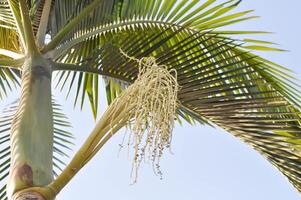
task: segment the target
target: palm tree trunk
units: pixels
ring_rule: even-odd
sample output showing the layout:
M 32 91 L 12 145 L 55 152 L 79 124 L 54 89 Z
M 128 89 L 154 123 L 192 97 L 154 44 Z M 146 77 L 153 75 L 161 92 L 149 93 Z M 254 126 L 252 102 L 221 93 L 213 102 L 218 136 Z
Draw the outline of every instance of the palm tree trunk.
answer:
M 7 191 L 10 199 L 18 200 L 27 199 L 43 200 L 44 198 L 40 195 L 34 192 L 22 194 L 21 190 L 37 186 L 44 186 L 50 183 L 53 179 L 52 156 L 53 158 L 53 121 L 51 95 L 51 67 L 49 63 L 40 56 L 36 56 L 33 58 L 28 58 L 25 62 L 23 68 L 21 88 L 21 97 L 17 113 L 15 115 L 11 129 L 11 167 Z M 20 195 L 13 197 L 13 196 L 17 191 Z

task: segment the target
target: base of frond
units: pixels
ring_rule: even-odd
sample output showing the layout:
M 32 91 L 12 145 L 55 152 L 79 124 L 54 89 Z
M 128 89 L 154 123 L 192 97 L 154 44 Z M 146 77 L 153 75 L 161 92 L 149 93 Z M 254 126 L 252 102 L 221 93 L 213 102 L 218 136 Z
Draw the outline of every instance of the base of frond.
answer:
M 43 196 L 36 192 L 25 192 L 20 194 L 19 194 L 13 197 L 12 200 L 46 200 Z

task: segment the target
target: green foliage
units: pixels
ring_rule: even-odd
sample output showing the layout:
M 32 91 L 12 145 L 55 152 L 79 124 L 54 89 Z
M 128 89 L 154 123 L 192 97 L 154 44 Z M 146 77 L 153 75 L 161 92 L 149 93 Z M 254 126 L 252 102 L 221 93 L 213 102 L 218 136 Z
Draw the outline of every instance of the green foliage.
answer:
M 0 0 L 0 38 L 4 38 L 0 39 L 0 62 L 1 60 L 2 59 L 6 59 L 9 57 L 2 55 L 1 54 L 1 50 L 3 49 L 12 51 L 17 52 L 19 52 L 18 48 L 19 44 L 18 37 L 16 30 L 16 25 L 15 27 L 14 19 L 9 8 L 9 6 L 7 2 L 2 0 L 1 2 Z M 10 69 L 6 68 L 2 68 L 1 63 L 1 61 L 0 63 L 0 99 L 7 95 L 7 90 L 12 90 L 15 86 L 19 84 L 19 71 Z
M 81 21 L 81 23 L 68 34 L 64 38 L 58 48 L 54 50 L 54 56 L 59 62 L 70 63 L 92 68 L 99 68 L 100 53 L 104 46 L 111 42 L 113 36 L 119 37 L 125 32 L 129 34 L 138 34 L 142 35 L 148 31 L 162 33 L 158 36 L 162 44 L 167 42 L 164 36 L 168 27 L 172 33 L 178 29 L 182 29 L 181 34 L 182 37 L 187 37 L 195 32 L 202 30 L 210 30 L 222 26 L 231 24 L 236 22 L 235 20 L 243 21 L 250 18 L 241 18 L 252 11 L 234 13 L 236 14 L 226 14 L 238 5 L 240 1 L 229 1 L 225 3 L 214 5 L 214 1 L 208 1 L 198 8 L 195 8 L 199 1 L 173 1 L 151 0 L 141 3 L 141 1 L 103 1 L 94 11 L 94 12 Z M 97 111 L 95 100 L 98 95 L 97 87 L 94 85 L 98 80 L 92 81 L 98 78 L 81 73 L 69 72 L 64 74 L 64 79 L 68 79 L 71 84 L 69 88 L 76 87 L 75 102 L 80 101 L 82 106 L 85 93 L 89 95 L 90 104 L 95 115 Z M 81 11 L 89 2 L 78 1 L 78 2 L 60 1 L 55 3 L 54 7 L 57 11 L 52 24 L 52 36 L 54 37 L 58 31 L 62 29 L 68 21 L 81 12 Z M 88 79 L 91 90 L 88 91 L 84 89 Z M 173 35 L 170 39 L 176 42 L 178 35 Z M 78 98 L 80 91 L 82 98 Z M 62 80 L 63 84 L 68 81 Z M 95 86 L 93 90 L 90 85 Z M 80 83 L 75 86 L 75 82 Z
M 189 122 L 198 121 L 204 124 L 213 124 L 221 127 L 243 140 L 257 150 L 286 175 L 293 184 L 300 190 L 301 182 L 299 163 L 300 159 L 297 142 L 300 137 L 300 117 L 299 113 L 300 103 L 300 89 L 290 71 L 283 67 L 259 57 L 248 51 L 248 49 L 257 50 L 282 51 L 270 46 L 272 43 L 250 39 L 240 40 L 229 38 L 229 35 L 260 34 L 267 32 L 251 31 L 234 31 L 222 30 L 221 27 L 235 23 L 255 18 L 247 15 L 253 11 L 236 12 L 232 11 L 241 1 L 230 1 L 217 5 L 214 1 L 206 1 L 203 5 L 196 7 L 198 1 L 169 1 L 151 0 L 142 2 L 130 0 L 126 1 L 105 1 L 91 14 L 87 17 L 71 32 L 64 39 L 54 52 L 57 62 L 72 64 L 83 72 L 63 72 L 61 80 L 64 83 L 71 79 L 69 88 L 76 88 L 75 101 L 85 100 L 77 98 L 79 91 L 85 93 L 86 76 L 91 76 L 84 73 L 85 68 L 106 77 L 108 102 L 115 98 L 125 86 L 131 83 L 137 78 L 138 65 L 119 54 L 120 48 L 130 56 L 138 59 L 144 57 L 153 56 L 157 58 L 158 64 L 168 66 L 177 70 L 179 83 L 181 87 L 179 94 L 180 105 L 178 111 L 178 118 L 182 117 Z M 77 3 L 78 9 L 72 9 L 73 6 L 64 6 L 67 2 L 59 1 L 56 8 L 61 10 L 57 18 L 57 23 L 53 23 L 53 30 L 60 30 L 68 20 L 78 13 L 86 5 Z M 93 93 L 89 91 L 91 105 L 96 105 L 92 94 L 97 95 L 96 88 Z M 279 135 L 279 131 L 285 132 L 287 136 Z M 94 77 L 88 80 L 93 84 Z
M 67 87 L 67 96 L 74 90 L 74 103 L 82 108 L 87 97 L 96 118 L 98 109 L 100 75 L 105 78 L 107 99 L 109 104 L 138 77 L 138 64 L 122 56 L 120 49 L 130 56 L 139 59 L 145 57 L 154 56 L 159 65 L 165 65 L 177 71 L 180 86 L 177 118 L 192 123 L 198 122 L 221 127 L 249 144 L 263 155 L 282 172 L 297 189 L 301 192 L 301 171 L 300 140 L 301 136 L 300 117 L 300 87 L 292 72 L 284 67 L 253 54 L 250 50 L 277 51 L 284 51 L 274 47 L 274 43 L 247 38 L 243 39 L 236 39 L 231 36 L 241 36 L 253 34 L 267 34 L 261 31 L 224 30 L 225 26 L 256 18 L 250 14 L 253 10 L 234 12 L 235 8 L 240 4 L 242 0 L 231 0 L 221 3 L 214 0 L 201 1 L 194 0 L 102 0 L 92 11 L 86 14 L 82 11 L 97 0 L 71 0 L 57 1 L 53 0 L 48 25 L 47 33 L 52 38 L 40 51 L 54 62 L 54 69 L 59 71 L 58 85 L 61 90 Z M 23 36 L 20 24 L 20 11 L 17 0 L 0 0 L 0 38 L 11 38 L 10 43 L 0 39 L 0 48 L 23 54 L 22 41 Z M 31 16 L 34 32 L 39 24 L 42 10 L 45 1 L 41 0 L 27 1 Z M 12 85 L 3 83 L 10 77 L 12 83 L 18 83 L 14 71 L 0 65 L 0 79 L 1 95 Z M 79 21 L 72 20 L 77 16 L 85 16 Z M 0 64 L 2 59 L 9 59 L 4 55 L 0 55 Z M 7 169 L 7 163 L 2 162 L 1 166 Z M 4 136 L 1 140 L 6 141 L 8 136 Z M 69 25 L 71 21 L 75 26 Z M 62 31 L 67 34 L 61 35 Z M 3 156 L 8 152 L 4 151 Z

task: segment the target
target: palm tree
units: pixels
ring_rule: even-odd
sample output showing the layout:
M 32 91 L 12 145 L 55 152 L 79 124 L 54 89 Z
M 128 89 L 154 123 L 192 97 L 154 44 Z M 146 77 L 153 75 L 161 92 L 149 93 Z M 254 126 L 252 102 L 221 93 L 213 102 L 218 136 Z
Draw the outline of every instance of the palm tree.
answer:
M 253 147 L 281 171 L 296 188 L 301 192 L 300 167 L 300 112 L 299 87 L 288 69 L 251 53 L 250 50 L 282 51 L 268 46 L 273 43 L 251 39 L 233 39 L 230 35 L 263 34 L 267 32 L 249 31 L 232 31 L 222 30 L 224 26 L 255 18 L 248 14 L 252 11 L 232 12 L 242 0 L 231 0 L 219 4 L 214 0 L 201 1 L 175 0 L 85 0 L 70 1 L 40 0 L 0 0 L 0 74 L 1 98 L 5 97 L 8 90 L 14 87 L 21 89 L 20 99 L 6 110 L 0 123 L 1 131 L 0 141 L 1 145 L 1 180 L 8 178 L 0 192 L 0 199 L 53 199 L 76 174 L 120 128 L 128 126 L 132 133 L 129 137 L 130 143 L 134 148 L 133 169 L 137 170 L 143 157 L 149 157 L 153 163 L 156 172 L 160 173 L 159 162 L 164 150 L 170 146 L 171 135 L 174 119 L 221 127 Z M 106 80 L 106 94 L 109 106 L 86 141 L 67 166 L 58 172 L 62 158 L 69 146 L 71 135 L 65 128 L 68 124 L 58 105 L 52 99 L 52 73 L 58 74 L 58 84 L 67 89 L 68 95 L 75 89 L 74 102 L 82 107 L 87 94 L 95 118 L 98 108 L 98 86 L 99 76 Z

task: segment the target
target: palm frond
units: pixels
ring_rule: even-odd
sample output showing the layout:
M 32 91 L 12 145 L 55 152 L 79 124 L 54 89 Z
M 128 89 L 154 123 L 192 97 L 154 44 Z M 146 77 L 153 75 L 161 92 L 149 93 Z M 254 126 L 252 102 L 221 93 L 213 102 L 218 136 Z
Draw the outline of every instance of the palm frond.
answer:
M 165 40 L 169 43 L 166 48 L 170 45 L 178 42 L 180 38 L 184 38 L 194 34 L 210 32 L 221 37 L 227 37 L 220 34 L 215 33 L 215 28 L 250 19 L 254 17 L 244 17 L 252 11 L 232 13 L 228 14 L 241 2 L 233 0 L 216 5 L 214 0 L 210 0 L 197 7 L 198 1 L 189 2 L 184 0 L 177 1 L 155 0 L 148 0 L 143 3 L 136 0 L 130 0 L 126 1 L 118 0 L 115 1 L 103 1 L 90 15 L 83 19 L 79 25 L 74 30 L 64 37 L 60 44 L 52 53 L 53 57 L 59 62 L 81 65 L 84 68 L 96 68 L 99 63 L 94 61 L 103 48 L 110 42 L 113 36 L 125 34 L 142 36 L 149 30 L 152 34 L 161 33 L 152 38 L 148 37 L 149 41 L 143 41 L 150 45 L 154 44 L 152 40 L 159 39 L 163 45 Z M 95 101 L 98 97 L 97 89 L 98 77 L 81 72 L 65 72 L 60 75 L 61 87 L 66 86 L 66 83 L 71 83 L 70 88 L 77 82 L 75 100 L 75 104 L 82 105 L 87 94 L 93 112 L 95 117 L 97 114 L 97 102 Z M 70 2 L 60 1 L 56 1 L 53 7 L 53 13 L 51 28 L 53 37 L 75 16 L 92 1 L 74 1 Z M 271 44 L 267 43 L 261 46 L 252 45 L 241 46 L 241 47 L 265 50 L 279 50 L 272 47 L 264 47 Z M 169 35 L 173 39 L 166 38 L 166 32 L 173 33 L 180 33 L 173 35 Z M 264 33 L 255 31 L 248 34 Z M 255 42 L 248 40 L 244 42 Z M 131 40 L 126 40 L 123 42 L 128 42 Z M 161 45 L 159 42 L 156 46 Z M 86 91 L 87 84 L 89 87 Z M 138 49 L 143 47 L 137 47 Z
M 2 68 L 0 65 L 0 99 L 2 99 L 7 96 L 8 92 L 12 90 L 20 85 L 19 81 L 20 79 L 20 71 L 14 69 Z
M 32 28 L 35 34 L 37 33 L 40 23 L 42 15 L 43 10 L 46 0 L 28 0 L 26 1 L 29 12 L 30 17 L 32 22 Z M 12 6 L 16 11 L 16 12 L 20 14 L 19 2 L 15 0 L 9 0 Z M 15 26 L 15 21 L 13 17 L 12 18 L 12 25 Z M 3 3 L 7 5 L 8 5 L 8 1 L 4 0 L 3 1 Z M 8 8 L 9 12 L 11 12 L 9 8 L 9 5 Z M 54 1 L 51 2 L 54 3 Z M 43 22 L 46 23 L 48 22 Z
M 45 0 L 28 0 L 27 3 L 27 4 L 29 8 L 30 18 L 31 16 L 33 30 L 35 34 L 37 33 L 41 18 L 45 2 Z
M 5 1 L 0 1 L 0 27 L 6 28 L 9 29 L 14 29 L 16 28 L 13 15 L 12 14 L 9 7 L 8 3 Z
M 71 150 L 73 145 L 72 141 L 74 139 L 73 135 L 69 131 L 71 125 L 68 121 L 68 119 L 63 112 L 60 105 L 53 100 L 53 107 L 54 129 L 54 141 L 53 164 L 53 172 L 56 177 L 62 169 L 65 164 L 66 158 Z M 0 194 L 0 200 L 4 200 L 7 199 L 6 192 L 6 180 L 8 176 L 9 172 L 10 164 L 10 129 L 13 118 L 18 106 L 18 100 L 17 100 L 7 106 L 3 111 L 0 118 L 0 181 L 1 185 Z
M 11 12 L 9 5 L 6 1 L 0 1 L 0 34 L 1 38 L 5 38 L 0 41 L 0 49 L 4 49 L 12 51 L 19 53 L 21 52 L 18 34 L 16 30 L 17 29 L 15 23 L 13 15 Z M 1 59 L 1 54 L 0 57 Z
M 159 43 L 163 40 L 152 40 L 152 44 L 148 44 L 148 38 L 139 34 L 127 35 L 126 37 L 118 36 L 112 40 L 112 45 L 109 53 L 104 52 L 101 60 L 103 65 L 101 71 L 114 75 L 123 76 L 128 80 L 134 80 L 137 73 L 137 67 L 134 62 L 124 60 L 119 56 L 112 56 L 115 47 L 115 55 L 118 55 L 118 49 L 121 48 L 131 56 L 136 57 L 155 56 L 159 64 L 166 65 L 177 70 L 179 83 L 181 87 L 179 94 L 179 99 L 181 103 L 181 107 L 193 111 L 196 115 L 204 118 L 214 124 L 223 128 L 252 146 L 263 155 L 282 172 L 297 189 L 301 191 L 301 180 L 299 162 L 301 156 L 299 143 L 300 137 L 300 86 L 295 84 L 296 80 L 289 75 L 289 71 L 282 67 L 259 57 L 242 49 L 240 43 L 223 37 L 219 37 L 210 33 L 201 33 L 176 41 L 168 41 L 164 44 Z
M 253 11 L 233 12 L 242 0 L 230 0 L 219 4 L 214 0 L 208 0 L 201 4 L 196 0 L 103 0 L 78 23 L 71 27 L 63 37 L 52 41 L 43 48 L 43 53 L 49 53 L 55 61 L 63 64 L 60 70 L 69 70 L 68 66 L 75 71 L 63 71 L 58 78 L 62 88 L 68 85 L 69 93 L 74 86 L 76 93 L 74 102 L 82 107 L 87 94 L 94 116 L 97 115 L 99 75 L 105 76 L 108 104 L 138 77 L 138 64 L 126 58 L 120 53 L 120 49 L 130 56 L 137 58 L 152 56 L 156 58 L 159 65 L 165 65 L 176 70 L 178 74 L 178 81 L 181 87 L 179 98 L 178 119 L 182 118 L 191 123 L 197 121 L 203 124 L 217 125 L 243 140 L 257 150 L 282 172 L 297 189 L 301 192 L 301 169 L 300 165 L 301 155 L 300 141 L 301 137 L 300 114 L 300 87 L 290 71 L 283 67 L 253 54 L 248 50 L 283 51 L 274 47 L 272 43 L 248 38 L 240 40 L 229 38 L 229 35 L 260 34 L 267 32 L 255 31 L 236 31 L 222 30 L 221 27 L 256 18 L 249 14 Z M 0 37 L 7 39 L 0 41 L 0 50 L 22 54 L 24 46 L 24 37 L 18 0 L 0 0 Z M 51 1 L 50 12 L 51 16 L 45 27 L 46 31 L 53 39 L 77 16 L 95 0 L 66 0 L 64 1 Z M 69 149 L 71 135 L 63 129 L 69 125 L 54 102 L 55 145 L 54 150 L 54 168 L 58 171 L 62 165 L 62 156 L 66 155 L 64 149 Z M 9 165 L 9 128 L 16 106 L 16 102 L 6 110 L 0 124 L 0 178 L 1 182 L 7 176 Z M 0 66 L 0 97 L 3 97 L 12 86 L 18 84 L 19 71 Z M 34 33 L 36 34 L 41 23 L 43 10 L 46 0 L 26 0 L 30 15 Z M 6 199 L 5 186 L 0 188 L 0 199 Z M 8 59 L 7 55 L 0 55 L 0 59 Z
M 8 52 L 13 55 L 12 56 L 16 55 L 21 52 L 19 38 L 18 34 L 16 30 L 17 29 L 15 23 L 13 15 L 11 12 L 9 5 L 7 1 L 0 1 L 0 37 L 5 39 L 0 40 L 0 60 L 3 59 L 12 59 L 6 54 L 2 52 Z M 4 98 L 7 94 L 8 90 L 12 90 L 15 86 L 19 85 L 19 71 L 3 67 L 0 63 L 0 99 Z
M 167 25 L 177 28 L 185 26 L 187 30 L 191 31 L 200 30 L 209 30 L 254 18 L 256 16 L 243 17 L 252 12 L 252 10 L 237 13 L 227 14 L 237 6 L 240 1 L 232 0 L 220 4 L 214 5 L 215 1 L 209 0 L 197 8 L 195 8 L 199 1 L 193 1 L 190 3 L 184 0 L 167 1 L 165 0 L 147 0 L 146 2 L 142 3 L 136 0 L 129 1 L 117 0 L 115 1 L 102 1 L 98 7 L 75 28 L 69 34 L 65 36 L 61 45 L 64 46 L 56 51 L 61 53 L 79 43 L 95 36 L 103 34 L 112 31 L 116 31 L 136 26 L 145 25 L 155 25 L 159 28 L 163 28 Z M 91 2 L 89 1 L 78 1 L 70 4 L 66 2 L 58 2 L 54 5 L 54 9 L 57 8 L 54 12 L 56 20 L 51 26 L 53 38 L 58 33 L 54 30 L 61 30 L 68 22 L 71 18 L 75 16 Z M 146 8 L 145 5 L 150 5 L 155 7 L 153 8 Z M 261 33 L 256 31 L 252 33 Z
M 135 80 L 138 72 L 138 64 L 126 58 L 120 53 L 120 48 L 130 56 L 137 58 L 152 56 L 156 57 L 158 64 L 168 66 L 177 70 L 180 87 L 179 97 L 180 103 L 179 110 L 182 114 L 199 121 L 217 125 L 243 140 L 257 150 L 281 171 L 297 189 L 301 192 L 301 180 L 299 162 L 301 156 L 299 142 L 300 138 L 300 88 L 290 71 L 283 67 L 259 57 L 243 49 L 244 44 L 239 40 L 230 39 L 213 31 L 205 31 L 193 32 L 166 27 L 164 31 L 159 31 L 154 27 L 141 26 L 132 28 L 132 31 L 126 30 L 106 34 L 102 39 L 107 43 L 96 50 L 90 50 L 89 55 L 83 62 L 75 63 L 79 65 L 78 69 L 83 68 L 92 69 L 99 74 L 130 83 Z M 74 51 L 65 56 L 64 61 L 72 63 L 72 58 L 78 56 L 77 52 L 87 43 L 80 43 Z M 108 96 L 112 99 L 120 86 L 110 92 Z

